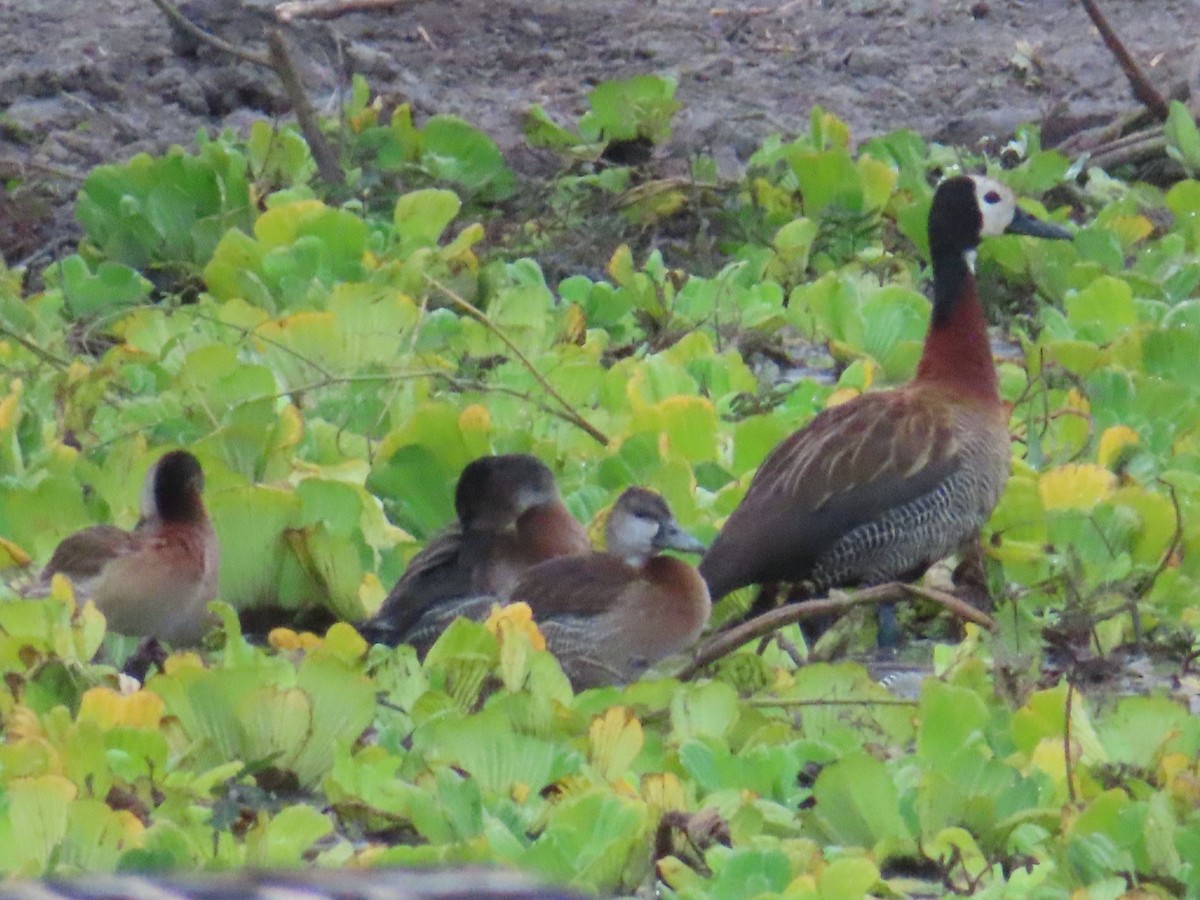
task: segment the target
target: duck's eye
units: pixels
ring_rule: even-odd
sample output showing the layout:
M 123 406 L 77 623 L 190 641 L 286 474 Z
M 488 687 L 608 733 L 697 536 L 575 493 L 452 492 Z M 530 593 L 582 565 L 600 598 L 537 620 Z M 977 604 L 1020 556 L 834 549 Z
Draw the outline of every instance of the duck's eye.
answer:
M 994 204 L 998 203 L 1002 200 L 1000 193 L 994 190 L 986 192 L 983 199 L 989 204 Z

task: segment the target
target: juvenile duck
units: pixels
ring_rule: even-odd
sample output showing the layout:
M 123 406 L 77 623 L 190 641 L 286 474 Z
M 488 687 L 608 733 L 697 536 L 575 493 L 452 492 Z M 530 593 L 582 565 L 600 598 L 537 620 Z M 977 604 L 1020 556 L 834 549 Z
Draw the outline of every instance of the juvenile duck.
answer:
M 658 555 L 664 549 L 702 553 L 703 545 L 679 526 L 661 495 L 637 487 L 626 490 L 616 501 L 605 526 L 607 551 L 558 557 L 528 569 L 518 579 L 507 597 L 484 596 L 470 598 L 425 620 L 415 638 L 425 650 L 457 615 L 483 620 L 497 601 L 525 602 L 531 607 L 534 619 L 576 690 L 633 681 L 650 665 L 689 646 L 696 640 L 709 617 L 711 605 L 707 588 L 694 567 L 674 557 Z
M 507 595 L 523 570 L 559 555 L 588 552 L 591 546 L 585 529 L 564 507 L 552 473 L 541 461 L 525 453 L 481 457 L 465 467 L 456 486 L 455 505 L 458 521 L 430 541 L 412 560 L 374 617 L 358 626 L 368 640 L 393 645 L 409 640 L 409 632 L 431 611 L 476 595 Z
M 818 595 L 838 586 L 864 586 L 919 578 L 929 566 L 973 541 L 994 508 L 1011 469 L 1006 405 L 1000 399 L 984 313 L 973 274 L 974 255 L 982 237 L 1010 233 L 1069 240 L 1070 232 L 1021 211 L 1008 187 L 980 175 L 945 179 L 934 194 L 928 224 L 934 295 L 931 321 L 915 378 L 899 388 L 867 394 L 825 410 L 775 448 L 758 469 L 745 494 L 699 566 L 715 600 L 745 585 L 765 585 L 752 613 L 771 606 L 776 582 L 797 584 L 799 597 Z M 881 644 L 895 640 L 894 624 L 881 619 Z
M 106 618 L 110 630 L 134 636 L 152 636 L 179 645 L 196 644 L 213 622 L 206 605 L 217 596 L 219 545 L 201 497 L 204 481 L 201 465 L 191 453 L 177 449 L 164 454 L 148 471 L 140 498 L 140 520 L 131 532 L 109 525 L 92 526 L 65 538 L 57 547 L 41 575 L 43 589 L 57 572 L 71 578 L 79 601 L 91 599 Z

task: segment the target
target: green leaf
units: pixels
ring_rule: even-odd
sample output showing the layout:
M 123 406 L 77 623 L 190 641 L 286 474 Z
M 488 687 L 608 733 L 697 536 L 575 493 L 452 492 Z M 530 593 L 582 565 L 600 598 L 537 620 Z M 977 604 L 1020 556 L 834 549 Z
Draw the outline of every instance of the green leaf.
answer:
M 891 776 L 883 765 L 865 753 L 855 752 L 825 767 L 817 778 L 813 788 L 815 817 L 829 838 L 839 843 L 870 849 L 881 857 L 914 852 L 915 844 L 900 811 L 899 792 Z
M 1200 132 L 1188 108 L 1181 101 L 1171 100 L 1168 115 L 1164 131 L 1168 141 L 1167 151 L 1170 156 L 1183 164 L 1191 176 L 1200 171 Z
M 1101 343 L 1109 343 L 1136 325 L 1137 317 L 1132 291 L 1127 283 L 1117 278 L 1105 276 L 1095 279 L 1088 287 L 1068 295 L 1064 303 L 1069 321 L 1081 338 Z

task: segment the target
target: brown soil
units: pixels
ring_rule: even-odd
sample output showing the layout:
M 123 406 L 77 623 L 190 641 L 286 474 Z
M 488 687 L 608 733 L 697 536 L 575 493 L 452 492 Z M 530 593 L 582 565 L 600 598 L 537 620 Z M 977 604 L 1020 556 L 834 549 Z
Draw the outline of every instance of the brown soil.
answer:
M 522 169 L 520 113 L 537 102 L 562 122 L 572 122 L 584 108 L 586 93 L 601 80 L 647 72 L 674 74 L 683 106 L 669 153 L 710 152 L 728 174 L 736 171 L 765 134 L 803 131 L 816 103 L 846 118 L 859 138 L 901 127 L 913 128 L 928 138 L 969 145 L 986 136 L 1004 138 L 1019 122 L 1047 120 L 1047 126 L 1106 120 L 1134 106 L 1126 82 L 1078 4 L 1065 0 L 690 0 L 424 0 L 386 11 L 353 14 L 331 22 L 302 24 L 289 29 L 313 96 L 330 108 L 353 70 L 391 100 L 410 100 L 418 114 L 457 113 L 488 131 Z M 0 2 L 0 173 L 7 183 L 0 205 L 0 253 L 10 263 L 45 264 L 73 240 L 72 197 L 80 177 L 92 166 L 191 141 L 197 130 L 244 129 L 253 118 L 284 112 L 274 75 L 210 49 L 178 40 L 150 0 L 43 0 L 37 3 Z M 1112 24 L 1161 90 L 1188 74 L 1197 42 L 1198 0 L 1103 0 Z M 191 17 L 233 43 L 260 50 L 264 29 L 273 19 L 272 4 L 261 0 L 196 0 L 183 6 Z

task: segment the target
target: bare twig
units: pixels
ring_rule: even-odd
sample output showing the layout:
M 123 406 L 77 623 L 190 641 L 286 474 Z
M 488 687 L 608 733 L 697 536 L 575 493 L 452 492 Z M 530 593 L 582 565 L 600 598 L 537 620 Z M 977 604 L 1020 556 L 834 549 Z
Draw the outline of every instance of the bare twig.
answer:
M 756 617 L 714 637 L 698 649 L 693 659 L 677 676 L 681 680 L 689 680 L 706 667 L 746 643 L 792 624 L 808 619 L 844 613 L 857 606 L 894 601 L 906 597 L 904 585 L 894 582 L 836 597 L 809 600 L 780 607 Z
M 1088 160 L 1090 164 L 1106 170 L 1119 166 L 1138 162 L 1163 155 L 1167 145 L 1166 139 L 1162 129 L 1156 128 L 1118 140 L 1097 149 Z
M 902 584 L 903 589 L 911 595 L 932 601 L 941 605 L 954 615 L 966 621 L 971 622 L 989 630 L 995 630 L 997 626 L 994 620 L 990 616 L 948 592 L 922 585 L 910 584 Z
M 276 4 L 275 9 L 276 17 L 282 22 L 287 23 L 297 19 L 333 19 L 352 12 L 382 10 L 403 4 L 408 0 L 289 0 Z
M 1082 5 L 1101 36 L 1105 44 L 1115 57 L 1130 84 L 1136 99 L 1148 108 L 1158 120 L 1166 121 L 1168 113 L 1168 105 L 1156 88 L 1148 80 L 1096 4 L 1095 0 L 1081 0 Z
M 557 403 L 564 413 L 563 417 L 581 429 L 603 446 L 607 446 L 610 441 L 606 435 L 586 420 L 549 382 L 537 369 L 528 358 L 490 317 L 446 285 L 434 278 L 427 276 L 428 283 L 437 289 L 456 305 L 478 321 L 501 340 L 517 359 L 531 374 L 543 390 Z
M 749 642 L 792 624 L 809 619 L 844 613 L 857 606 L 881 604 L 915 596 L 936 602 L 958 617 L 992 630 L 996 627 L 993 619 L 949 593 L 928 587 L 895 582 L 890 582 L 850 594 L 803 601 L 778 608 L 756 617 L 716 636 L 698 649 L 693 659 L 677 676 L 681 680 L 689 680 L 710 664 Z
M 172 4 L 166 0 L 150 0 L 154 5 L 166 16 L 173 26 L 201 42 L 209 45 L 220 51 L 254 64 L 271 69 L 271 63 L 267 56 L 250 51 L 227 42 L 199 27 L 185 16 Z
M 282 33 L 279 29 L 272 29 L 268 34 L 268 53 L 264 55 L 232 44 L 204 30 L 188 19 L 168 0 L 150 0 L 168 19 L 172 25 L 201 42 L 209 45 L 222 52 L 251 63 L 272 70 L 281 81 L 302 133 L 313 155 L 321 179 L 331 186 L 345 182 L 337 153 L 320 129 L 318 116 L 306 93 Z
M 326 184 L 335 185 L 344 183 L 344 176 L 337 152 L 321 131 L 318 116 L 302 85 L 283 34 L 279 29 L 273 29 L 268 33 L 269 64 L 280 79 L 296 117 L 301 131 L 311 150 L 316 163 L 319 175 Z
M 742 701 L 747 705 L 759 708 L 779 707 L 783 708 L 806 707 L 861 706 L 903 706 L 914 707 L 919 705 L 919 701 L 899 698 L 851 699 L 814 699 L 782 698 L 774 699 L 767 697 L 753 697 Z
M 1074 695 L 1074 681 L 1068 680 L 1065 708 L 1064 735 L 1063 739 L 1065 763 L 1065 771 L 1069 800 L 1072 805 L 1077 804 L 1077 793 L 1075 783 L 1073 757 L 1071 745 L 1071 731 L 1072 711 Z
M 32 341 L 5 326 L 0 325 L 0 334 L 8 337 L 19 344 L 35 356 L 59 370 L 64 372 L 70 365 L 69 361 L 49 351 Z

